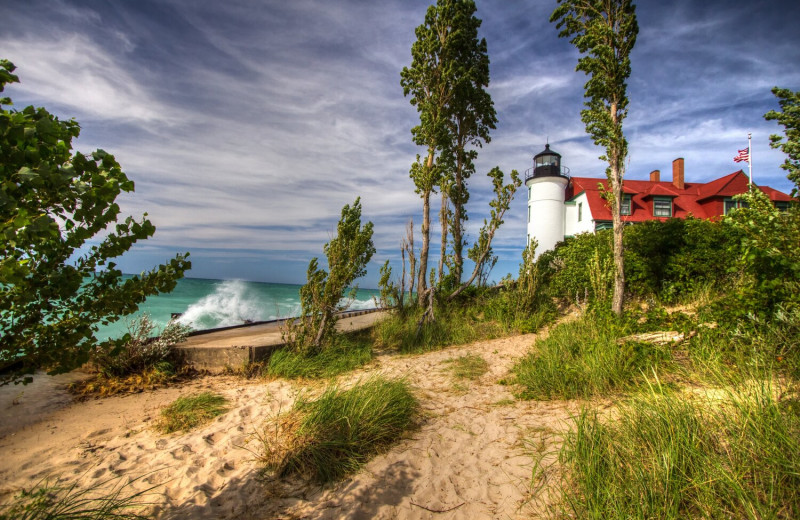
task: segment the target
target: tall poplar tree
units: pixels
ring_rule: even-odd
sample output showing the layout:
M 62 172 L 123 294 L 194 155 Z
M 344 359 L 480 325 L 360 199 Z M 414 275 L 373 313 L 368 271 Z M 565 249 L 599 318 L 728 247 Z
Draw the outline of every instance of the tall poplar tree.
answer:
M 469 199 L 467 181 L 475 170 L 474 161 L 477 156 L 477 150 L 468 147 L 479 147 L 491 141 L 489 131 L 495 128 L 497 120 L 492 98 L 486 90 L 489 83 L 489 61 L 485 39 L 477 40 L 477 30 L 481 24 L 480 20 L 472 16 L 467 27 L 470 31 L 466 35 L 470 41 L 464 46 L 462 55 L 459 60 L 459 66 L 463 69 L 462 78 L 457 87 L 457 93 L 451 105 L 451 115 L 448 122 L 448 129 L 450 134 L 449 151 L 444 156 L 449 158 L 448 167 L 443 172 L 444 179 L 442 195 L 450 200 L 452 207 L 452 213 L 450 225 L 453 242 L 453 276 L 455 285 L 460 284 L 463 270 L 464 226 L 467 219 L 466 206 Z M 443 232 L 442 243 L 446 244 L 447 236 Z
M 421 123 L 412 129 L 413 142 L 426 148 L 425 158 L 418 156 L 409 173 L 423 201 L 422 242 L 420 250 L 418 276 L 418 301 L 423 304 L 427 290 L 428 260 L 430 245 L 430 198 L 436 187 L 442 191 L 443 245 L 447 238 L 446 214 L 447 200 L 453 193 L 454 216 L 453 220 L 458 238 L 455 254 L 462 255 L 464 207 L 466 200 L 466 179 L 471 172 L 471 155 L 464 156 L 466 145 L 488 139 L 488 129 L 493 128 L 496 118 L 490 98 L 484 89 L 488 82 L 488 59 L 485 41 L 477 39 L 477 30 L 482 22 L 474 16 L 476 9 L 473 0 L 439 0 L 427 9 L 424 23 L 415 29 L 417 39 L 412 46 L 412 64 L 401 71 L 401 84 L 405 96 L 411 96 L 410 103 L 418 108 Z
M 599 158 L 608 162 L 607 174 L 610 190 L 608 199 L 613 219 L 613 248 L 615 268 L 612 308 L 617 315 L 621 315 L 624 301 L 623 225 L 620 213 L 624 172 L 624 162 L 627 155 L 627 142 L 624 136 L 622 124 L 628 112 L 627 81 L 631 71 L 630 53 L 635 43 L 638 32 L 638 25 L 632 0 L 558 0 L 558 5 L 551 16 L 551 22 L 556 22 L 560 37 L 571 38 L 570 42 L 582 53 L 576 68 L 590 77 L 585 85 L 586 109 L 582 110 L 581 117 L 595 144 L 605 148 L 605 154 Z

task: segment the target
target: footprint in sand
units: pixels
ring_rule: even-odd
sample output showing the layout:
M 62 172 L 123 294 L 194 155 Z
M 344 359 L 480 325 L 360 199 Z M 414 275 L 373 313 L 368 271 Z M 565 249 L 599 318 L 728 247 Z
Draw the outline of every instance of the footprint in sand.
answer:
M 209 445 L 214 445 L 218 440 L 219 434 L 217 433 L 211 433 L 211 434 L 202 437 Z
M 103 429 L 97 430 L 93 432 L 88 433 L 85 437 L 86 439 L 97 437 L 108 433 L 111 432 L 111 428 L 105 428 L 107 429 Z
M 180 447 L 170 452 L 173 458 L 180 461 L 184 460 L 190 455 L 194 453 L 190 446 L 185 444 Z

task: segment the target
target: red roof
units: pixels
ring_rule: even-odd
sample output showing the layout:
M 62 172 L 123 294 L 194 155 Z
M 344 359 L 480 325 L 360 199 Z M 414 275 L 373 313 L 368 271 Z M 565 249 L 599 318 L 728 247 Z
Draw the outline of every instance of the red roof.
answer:
M 685 183 L 683 190 L 679 189 L 671 182 L 666 181 L 656 182 L 645 180 L 624 180 L 622 192 L 631 195 L 631 214 L 621 216 L 624 222 L 640 222 L 648 220 L 665 220 L 666 217 L 653 217 L 653 198 L 658 197 L 670 197 L 673 202 L 672 217 L 685 218 L 690 216 L 707 219 L 721 216 L 724 212 L 722 201 L 727 197 L 747 192 L 749 180 L 742 170 L 733 173 L 707 183 Z M 611 212 L 601 194 L 600 186 L 607 187 L 607 179 L 580 177 L 572 177 L 566 193 L 567 200 L 585 192 L 593 219 L 597 221 L 612 221 Z M 793 201 L 791 196 L 767 186 L 758 186 L 773 201 Z

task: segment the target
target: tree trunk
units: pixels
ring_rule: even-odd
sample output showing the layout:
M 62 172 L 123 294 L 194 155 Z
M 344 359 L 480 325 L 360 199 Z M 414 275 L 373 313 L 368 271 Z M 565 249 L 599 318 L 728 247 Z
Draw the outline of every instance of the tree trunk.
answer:
M 420 307 L 424 305 L 425 294 L 427 287 L 427 264 L 429 248 L 430 230 L 430 191 L 426 191 L 423 195 L 423 218 L 421 230 L 422 234 L 422 243 L 420 251 L 417 288 L 418 296 L 418 302 Z
M 422 194 L 423 204 L 423 219 L 421 228 L 422 236 L 422 243 L 420 251 L 418 279 L 418 302 L 421 308 L 425 303 L 425 294 L 427 287 L 427 269 L 430 241 L 430 206 L 431 186 L 432 182 L 428 178 L 428 184 L 424 189 Z M 433 166 L 434 151 L 430 150 L 426 163 L 427 175 L 430 176 L 430 172 Z
M 623 225 L 619 210 L 612 212 L 613 222 L 613 241 L 614 271 L 614 284 L 612 304 L 612 310 L 617 316 L 621 316 L 623 311 L 625 286 L 624 271 L 623 238 Z M 614 197 L 617 208 L 621 207 L 621 181 L 618 187 L 614 187 Z
M 408 299 L 409 303 L 413 302 L 413 294 L 415 286 L 416 266 L 416 257 L 414 245 L 414 230 L 413 219 L 411 219 L 408 224 L 407 231 L 407 250 L 409 254 L 409 297 Z
M 461 282 L 463 271 L 463 224 L 462 219 L 463 209 L 462 172 L 463 164 L 460 152 L 457 158 L 454 188 L 456 195 L 453 205 L 453 218 L 452 233 L 453 239 L 454 271 L 455 285 L 458 286 Z
M 620 212 L 622 200 L 623 169 L 623 161 L 621 144 L 612 140 L 612 144 L 609 148 L 608 157 L 609 161 L 613 202 L 612 212 L 613 232 L 614 282 L 612 305 L 612 310 L 617 316 L 621 316 L 623 312 L 625 283 L 624 274 L 623 233 L 623 225 Z M 613 101 L 610 108 L 613 129 L 619 124 L 617 111 L 618 103 Z
M 441 203 L 440 215 L 441 227 L 441 239 L 440 256 L 438 264 L 438 280 L 440 284 L 443 278 L 444 264 L 447 248 L 448 226 L 447 214 L 448 204 L 448 197 L 445 189 L 441 188 L 441 195 L 442 198 Z

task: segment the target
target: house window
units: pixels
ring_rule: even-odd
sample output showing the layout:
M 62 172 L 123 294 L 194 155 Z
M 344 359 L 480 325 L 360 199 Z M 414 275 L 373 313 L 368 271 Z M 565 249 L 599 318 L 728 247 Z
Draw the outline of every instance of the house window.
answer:
M 667 197 L 655 197 L 653 200 L 653 215 L 656 217 L 672 217 L 672 199 Z
M 528 214 L 527 219 L 528 223 L 530 223 L 531 217 L 531 208 L 532 207 L 528 206 Z
M 785 201 L 776 201 L 775 204 L 776 209 L 780 211 L 785 212 L 789 210 L 790 208 L 790 203 Z
M 531 198 L 532 191 L 532 187 L 530 185 L 528 188 L 528 200 L 532 199 Z
M 579 222 L 582 221 L 582 203 L 578 203 L 578 220 Z
M 613 223 L 610 221 L 597 221 L 595 224 L 595 231 L 600 231 L 604 230 L 613 229 Z
M 631 194 L 623 194 L 620 212 L 621 215 L 631 215 Z
M 725 198 L 724 203 L 724 215 L 728 215 L 732 210 L 741 208 L 745 208 L 749 206 L 747 202 L 739 200 L 735 200 L 731 198 Z

